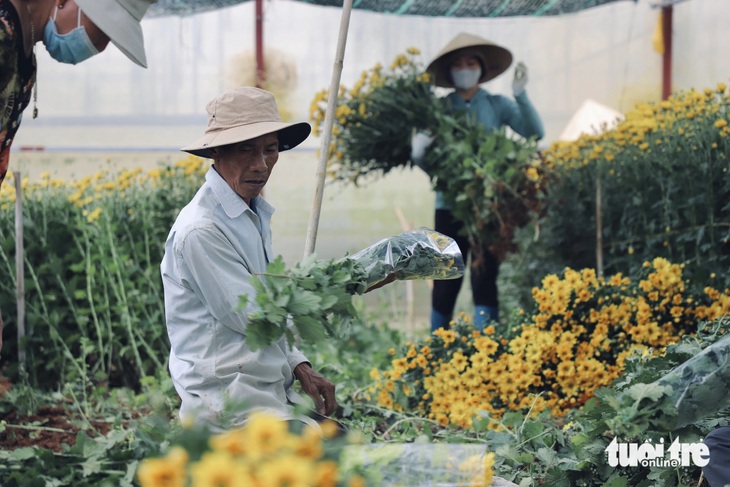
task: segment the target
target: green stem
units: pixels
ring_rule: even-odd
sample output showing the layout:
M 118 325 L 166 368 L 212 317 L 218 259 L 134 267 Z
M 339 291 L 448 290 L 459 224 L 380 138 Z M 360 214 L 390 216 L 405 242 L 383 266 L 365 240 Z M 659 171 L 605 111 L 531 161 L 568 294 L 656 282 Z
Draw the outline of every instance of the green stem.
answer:
M 114 271 L 116 283 L 112 280 L 112 287 L 121 302 L 122 320 L 125 326 L 126 330 L 137 365 L 140 376 L 145 375 L 143 364 L 133 329 L 133 325 L 129 311 L 129 306 L 125 286 L 125 282 L 121 274 L 122 264 L 116 251 L 114 244 L 114 239 L 111 233 L 111 228 L 109 222 L 105 220 L 104 225 L 106 231 L 107 241 L 115 267 Z
M 73 433 L 70 431 L 58 428 L 40 426 L 28 425 L 23 425 L 9 424 L 4 422 L 0 422 L 0 427 L 5 428 L 21 429 L 25 430 L 36 431 L 46 431 L 62 433 Z
M 97 335 L 97 343 L 101 357 L 98 363 L 104 365 L 104 358 L 107 351 L 111 356 L 111 348 L 104 346 L 102 330 L 94 300 L 94 295 L 93 284 L 94 284 L 91 253 L 90 251 L 91 247 L 87 232 L 84 232 L 84 237 L 86 250 L 85 254 L 86 268 L 86 286 L 87 298 L 89 305 L 92 318 Z M 108 376 L 112 369 L 106 368 L 103 375 Z M 108 360 L 110 364 L 111 359 Z M 111 341 L 111 335 L 109 337 Z

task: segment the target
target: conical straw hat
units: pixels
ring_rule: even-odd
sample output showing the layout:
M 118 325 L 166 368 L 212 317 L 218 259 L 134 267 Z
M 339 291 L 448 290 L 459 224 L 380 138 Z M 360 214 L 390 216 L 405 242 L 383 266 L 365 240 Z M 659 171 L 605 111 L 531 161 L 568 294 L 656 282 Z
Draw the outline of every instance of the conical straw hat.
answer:
M 460 33 L 445 46 L 428 65 L 427 72 L 433 74 L 436 86 L 450 88 L 454 87 L 449 71 L 449 65 L 454 56 L 466 50 L 478 57 L 482 61 L 483 71 L 478 83 L 483 83 L 496 77 L 508 69 L 512 61 L 512 55 L 510 51 L 485 39 L 469 33 Z

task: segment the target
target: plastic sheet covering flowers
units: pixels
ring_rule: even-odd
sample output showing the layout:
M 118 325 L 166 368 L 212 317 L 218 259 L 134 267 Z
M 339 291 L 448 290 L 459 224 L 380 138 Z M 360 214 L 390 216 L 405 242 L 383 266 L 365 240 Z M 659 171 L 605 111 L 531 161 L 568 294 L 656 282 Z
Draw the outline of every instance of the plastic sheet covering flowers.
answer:
M 719 421 L 724 421 L 730 406 L 730 320 L 730 314 L 725 314 L 699 325 L 696 333 L 684 335 L 678 342 L 670 345 L 659 354 L 653 354 L 648 350 L 628 356 L 622 375 L 613 382 L 611 388 L 597 389 L 596 394 L 601 404 L 596 410 L 596 414 L 605 419 L 605 424 L 614 435 L 624 438 L 647 438 L 647 431 L 664 435 L 675 432 L 682 437 L 715 428 Z
M 486 444 L 451 443 L 447 444 L 417 443 L 392 443 L 385 444 L 351 445 L 345 447 L 340 458 L 340 465 L 343 472 L 355 471 L 359 468 L 364 468 L 368 473 L 369 484 L 384 487 L 423 487 L 428 486 L 451 487 L 486 487 L 491 485 L 494 477 L 493 467 L 495 460 L 494 453 L 486 451 Z
M 703 419 L 720 411 L 730 405 L 730 336 L 726 336 L 706 348 L 701 352 L 675 368 L 653 384 L 662 388 L 670 403 L 676 410 L 676 414 L 666 414 L 661 416 L 657 423 L 668 431 L 675 430 Z
M 328 336 L 337 336 L 337 327 L 358 322 L 359 318 L 352 302 L 353 295 L 361 294 L 395 274 L 397 280 L 418 279 L 451 279 L 461 277 L 465 271 L 461 252 L 454 240 L 440 233 L 421 227 L 380 241 L 352 255 L 336 260 L 319 260 L 312 255 L 288 268 L 280 257 L 268 265 L 267 272 L 251 280 L 256 296 L 240 296 L 240 309 L 247 310 L 247 342 L 253 351 L 268 346 L 285 336 L 290 345 L 296 343 L 298 339 L 314 342 Z

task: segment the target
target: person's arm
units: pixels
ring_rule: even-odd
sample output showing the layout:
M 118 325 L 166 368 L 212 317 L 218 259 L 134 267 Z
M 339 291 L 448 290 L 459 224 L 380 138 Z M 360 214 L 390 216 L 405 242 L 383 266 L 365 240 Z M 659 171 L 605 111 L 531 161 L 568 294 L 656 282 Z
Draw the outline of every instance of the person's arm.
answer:
M 212 224 L 208 226 L 194 229 L 182 236 L 182 240 L 176 243 L 174 251 L 178 253 L 176 270 L 180 279 L 187 284 L 205 305 L 213 317 L 224 325 L 244 335 L 246 331 L 246 310 L 237 310 L 242 295 L 249 295 L 249 307 L 255 306 L 254 298 L 255 292 L 250 280 L 252 275 L 242 256 L 238 254 L 231 243 L 222 231 Z
M 538 140 L 544 138 L 544 130 L 542 122 L 537 112 L 527 96 L 525 89 L 528 81 L 528 70 L 524 63 L 520 62 L 516 65 L 512 86 L 514 97 L 514 102 L 505 97 L 498 97 L 497 100 L 499 104 L 502 123 L 507 125 L 513 130 L 524 137 L 529 137 L 536 136 Z
M 530 137 L 535 136 L 538 140 L 544 138 L 544 130 L 542 122 L 537 112 L 527 96 L 526 92 L 523 92 L 516 96 L 514 101 L 502 96 L 498 97 L 502 124 L 508 126 L 517 133 L 524 137 Z

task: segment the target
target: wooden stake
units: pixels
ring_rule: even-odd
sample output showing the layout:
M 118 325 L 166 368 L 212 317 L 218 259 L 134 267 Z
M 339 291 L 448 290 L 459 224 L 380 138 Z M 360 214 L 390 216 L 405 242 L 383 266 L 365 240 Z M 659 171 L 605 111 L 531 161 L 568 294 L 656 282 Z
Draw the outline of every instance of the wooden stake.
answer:
M 603 277 L 603 248 L 602 237 L 602 212 L 601 208 L 602 204 L 602 199 L 601 178 L 599 174 L 596 179 L 596 261 L 597 277 Z
M 25 287 L 24 282 L 24 250 L 23 229 L 24 225 L 23 214 L 22 183 L 21 171 L 13 171 L 16 194 L 15 209 L 16 254 L 16 270 L 17 324 L 17 343 L 19 364 L 21 371 L 25 371 L 25 352 L 23 342 L 25 335 L 25 304 L 24 291 Z

